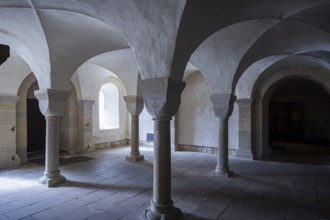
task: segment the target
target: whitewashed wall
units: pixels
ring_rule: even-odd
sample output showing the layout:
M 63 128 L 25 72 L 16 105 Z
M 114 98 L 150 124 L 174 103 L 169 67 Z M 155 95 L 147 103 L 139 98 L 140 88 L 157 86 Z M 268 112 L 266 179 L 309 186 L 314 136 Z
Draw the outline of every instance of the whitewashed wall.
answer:
M 93 141 L 96 148 L 100 148 L 109 147 L 119 144 L 126 144 L 128 139 L 130 135 L 129 132 L 128 117 L 128 113 L 126 109 L 126 105 L 123 98 L 126 94 L 125 90 L 119 79 L 111 77 L 104 81 L 100 84 L 98 91 L 94 91 L 94 99 L 95 101 L 93 107 Z M 112 129 L 100 130 L 99 125 L 99 99 L 98 101 L 99 90 L 104 83 L 110 82 L 115 84 L 118 88 L 119 94 L 119 106 L 120 124 L 120 128 L 116 129 Z

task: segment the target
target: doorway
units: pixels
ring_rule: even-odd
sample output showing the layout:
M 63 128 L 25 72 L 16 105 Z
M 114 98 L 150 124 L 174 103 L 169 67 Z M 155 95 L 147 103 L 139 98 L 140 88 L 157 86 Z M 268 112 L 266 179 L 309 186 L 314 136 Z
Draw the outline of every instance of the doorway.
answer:
M 330 164 L 329 158 L 330 150 L 330 127 L 328 122 L 330 122 L 330 97 L 326 90 L 314 82 L 303 79 L 296 79 L 285 82 L 276 88 L 270 98 L 268 113 L 268 125 L 269 143 L 272 150 L 272 160 L 276 160 L 288 162 L 310 163 L 314 163 L 318 164 L 323 163 Z
M 45 139 L 46 123 L 45 118 L 42 114 L 39 109 L 38 100 L 29 98 L 27 100 L 27 152 L 30 153 L 30 152 L 43 151 L 45 150 Z
M 26 101 L 26 106 L 27 140 L 27 150 L 28 160 L 44 158 L 45 147 L 46 129 L 46 121 L 44 115 L 40 111 L 39 107 L 39 103 L 37 99 L 34 94 L 34 91 L 39 90 L 39 86 L 36 80 L 29 88 L 27 92 Z

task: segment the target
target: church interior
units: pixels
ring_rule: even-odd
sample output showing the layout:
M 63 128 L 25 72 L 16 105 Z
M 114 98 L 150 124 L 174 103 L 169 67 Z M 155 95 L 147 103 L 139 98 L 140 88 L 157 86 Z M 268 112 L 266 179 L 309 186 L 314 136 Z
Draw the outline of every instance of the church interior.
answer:
M 234 0 L 230 1 L 172 0 L 10 0 L 0 0 L 0 220 L 15 219 L 33 220 L 38 219 L 111 219 L 133 219 L 163 220 L 190 219 L 197 220 L 216 219 L 251 220 L 276 219 L 330 219 L 330 0 Z

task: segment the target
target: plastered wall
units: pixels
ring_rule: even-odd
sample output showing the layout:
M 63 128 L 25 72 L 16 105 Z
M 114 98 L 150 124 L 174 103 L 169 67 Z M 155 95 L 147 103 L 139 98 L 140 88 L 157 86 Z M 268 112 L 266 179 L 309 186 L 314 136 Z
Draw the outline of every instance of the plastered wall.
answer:
M 116 145 L 123 144 L 127 144 L 127 140 L 130 136 L 128 122 L 128 113 L 126 109 L 126 105 L 123 98 L 126 94 L 125 90 L 120 81 L 116 78 L 112 78 L 107 81 L 113 83 L 117 86 L 119 93 L 119 104 L 120 126 L 118 129 L 112 129 L 100 130 L 99 125 L 99 102 L 98 98 L 99 90 L 104 83 L 100 84 L 99 89 L 93 93 L 95 93 L 95 101 L 93 105 L 92 111 L 93 117 L 93 142 L 96 148 L 100 148 L 109 147 Z
M 139 120 L 139 140 L 145 144 L 147 144 L 147 134 L 153 134 L 154 132 L 154 122 L 152 119 L 151 115 L 147 112 L 146 108 L 144 108 L 140 115 Z
M 175 144 L 179 145 L 179 150 L 188 150 L 215 153 L 218 146 L 218 121 L 214 114 L 212 104 L 210 98 L 210 91 L 207 83 L 199 71 L 189 76 L 186 80 L 186 87 L 181 96 L 181 104 L 177 114 L 172 118 L 171 125 L 171 144 L 173 149 Z M 229 146 L 232 155 L 238 147 L 238 118 L 237 106 L 235 103 L 233 113 L 229 120 Z M 153 122 L 151 117 L 145 108 L 140 115 L 140 131 L 139 138 L 141 142 L 145 144 L 147 140 L 147 133 L 153 134 L 154 132 Z

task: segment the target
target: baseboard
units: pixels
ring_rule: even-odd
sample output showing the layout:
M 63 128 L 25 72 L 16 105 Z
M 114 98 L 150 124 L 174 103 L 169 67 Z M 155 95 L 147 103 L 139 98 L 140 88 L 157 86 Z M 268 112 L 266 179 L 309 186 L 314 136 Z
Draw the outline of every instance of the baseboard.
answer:
M 212 154 L 217 154 L 218 150 L 218 148 L 216 147 L 204 146 L 190 145 L 178 144 L 178 151 L 183 151 L 198 152 Z M 236 157 L 237 150 L 235 149 L 229 149 L 228 151 L 228 155 L 234 157 Z
M 127 145 L 129 144 L 129 140 L 127 139 L 123 139 L 125 140 L 120 140 L 112 141 L 101 143 L 95 143 L 94 146 L 96 150 L 101 149 L 115 147 L 120 146 Z

